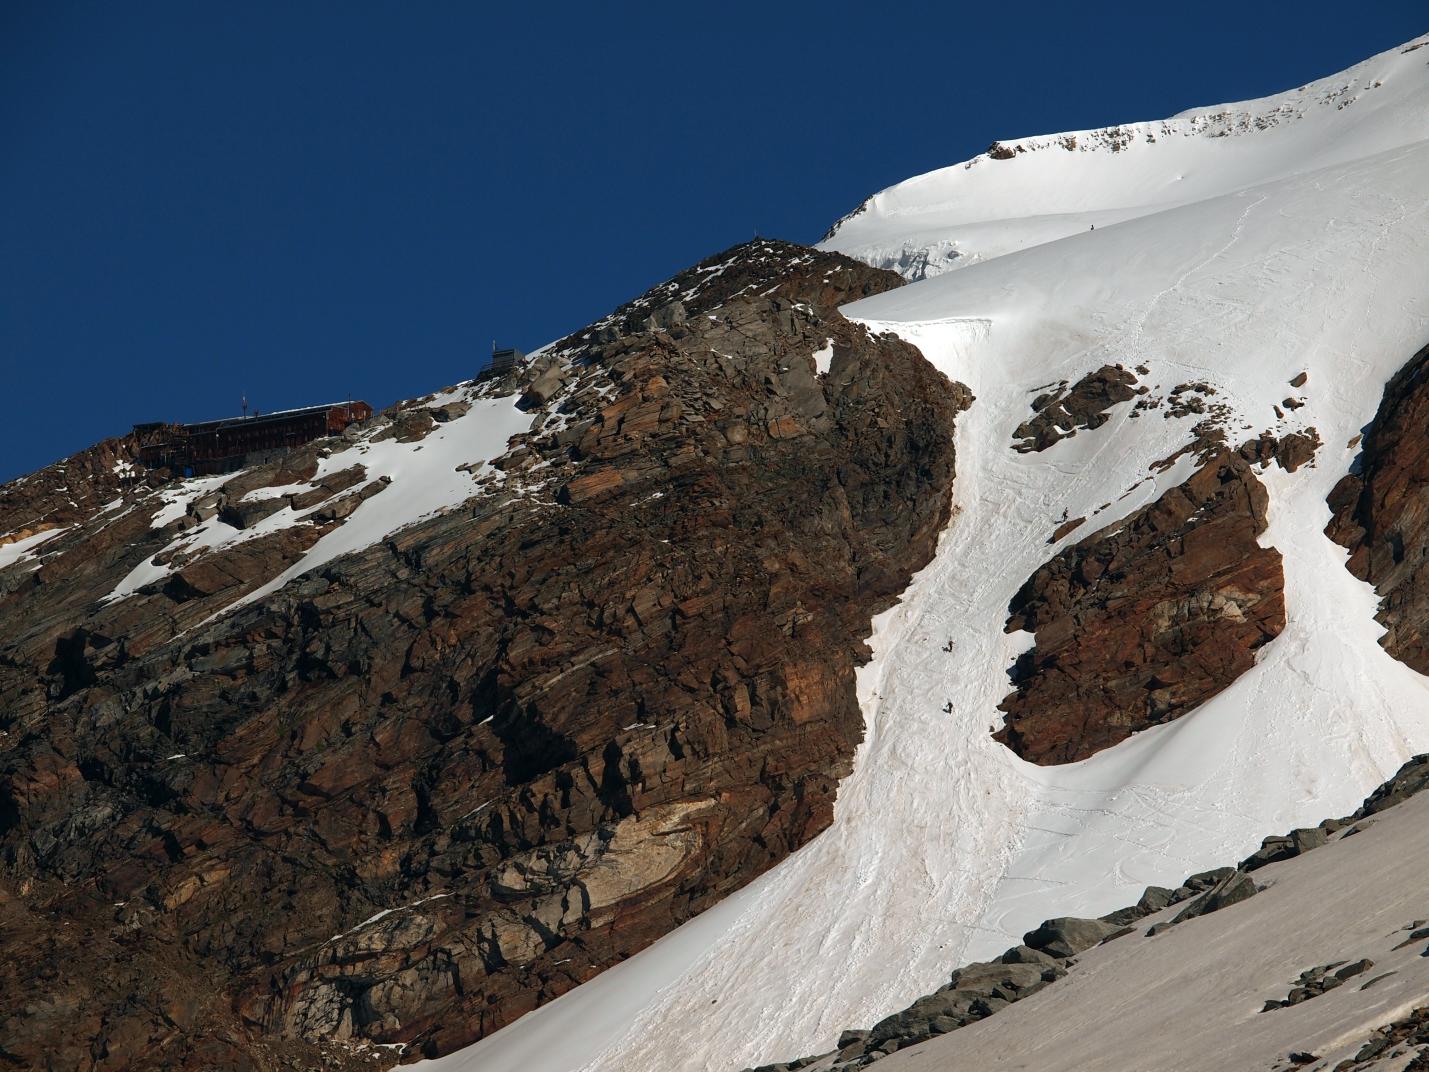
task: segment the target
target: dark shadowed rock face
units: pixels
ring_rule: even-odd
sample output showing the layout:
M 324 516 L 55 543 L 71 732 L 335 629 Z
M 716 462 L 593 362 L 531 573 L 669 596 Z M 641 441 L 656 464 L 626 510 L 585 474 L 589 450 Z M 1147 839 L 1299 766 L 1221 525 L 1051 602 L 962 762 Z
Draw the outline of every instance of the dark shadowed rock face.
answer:
M 1387 384 L 1378 412 L 1363 441 L 1363 449 L 1353 472 L 1339 482 L 1328 499 L 1333 516 L 1325 533 L 1351 551 L 1347 566 L 1355 576 L 1372 584 L 1382 599 L 1377 618 L 1387 629 L 1381 643 L 1389 653 L 1421 673 L 1429 673 L 1429 494 L 1429 435 L 1429 350 L 1426 346 Z
M 199 559 L 183 576 L 116 603 L 94 602 L 169 537 L 141 519 L 100 538 L 91 523 L 66 553 L 0 586 L 0 923 L 7 936 L 0 982 L 0 1051 L 27 1067 L 50 1057 L 61 1068 L 365 1066 L 394 1059 L 365 1042 L 408 1042 L 408 1054 L 447 1052 L 492 1031 L 623 959 L 746 883 L 823 829 L 863 728 L 853 683 L 871 621 L 930 557 L 951 505 L 953 418 L 970 400 L 908 345 L 845 321 L 836 307 L 901 281 L 842 257 L 763 240 L 710 258 L 484 390 L 519 393 L 534 422 L 502 461 L 503 486 L 310 573 L 253 606 L 206 619 L 281 569 L 343 514 L 337 507 L 287 537 L 298 545 Z M 450 414 L 388 412 L 381 434 L 419 439 Z M 248 524 L 237 485 L 226 498 L 235 524 Z M 292 482 L 279 468 L 249 478 L 277 488 Z M 343 481 L 334 503 L 368 485 Z M 287 465 L 311 476 L 310 453 Z
M 1015 597 L 1006 629 L 1034 631 L 1037 641 L 1013 669 L 1016 689 L 1001 705 L 1007 721 L 996 737 L 1026 759 L 1045 764 L 1080 760 L 1140 730 L 1175 718 L 1218 693 L 1253 665 L 1257 649 L 1281 632 L 1285 619 L 1280 552 L 1259 546 L 1255 537 L 1265 529 L 1266 492 L 1244 460 L 1228 451 L 1213 455 L 1191 478 L 1142 510 L 1062 551 L 1036 572 Z

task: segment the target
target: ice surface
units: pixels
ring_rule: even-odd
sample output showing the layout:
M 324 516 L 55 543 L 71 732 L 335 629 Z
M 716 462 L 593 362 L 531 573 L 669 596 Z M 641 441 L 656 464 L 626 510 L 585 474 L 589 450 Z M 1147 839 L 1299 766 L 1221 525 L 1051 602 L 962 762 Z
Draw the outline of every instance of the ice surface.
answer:
M 841 1028 L 867 1025 L 938 986 L 957 963 L 1002 950 L 1046 916 L 1100 913 L 1134 900 L 1144 887 L 1239 858 L 1265 835 L 1347 812 L 1409 754 L 1429 747 L 1429 683 L 1379 648 L 1374 594 L 1343 568 L 1345 552 L 1324 537 L 1327 493 L 1352 460 L 1350 441 L 1373 416 L 1384 383 L 1428 338 L 1429 72 L 1422 54 L 1394 51 L 1290 94 L 1130 128 L 1133 138 L 1079 136 L 1077 151 L 1043 138 L 1015 158 L 946 169 L 887 190 L 841 227 L 829 245 L 878 262 L 943 260 L 961 267 L 848 307 L 848 315 L 906 338 L 978 399 L 958 421 L 957 515 L 902 602 L 875 622 L 874 658 L 857 679 L 868 731 L 827 832 L 743 891 L 624 964 L 487 1039 L 423 1069 L 538 1072 L 720 1070 L 829 1049 Z M 1314 467 L 1266 473 L 1271 522 L 1261 541 L 1284 554 L 1288 625 L 1247 674 L 1199 710 L 1077 764 L 1042 769 L 1021 761 L 990 738 L 1011 663 L 1030 638 L 1001 631 L 1012 594 L 1052 552 L 1044 542 L 1063 516 L 1091 518 L 1072 539 L 1123 517 L 1187 475 L 1188 460 L 1157 476 L 1150 468 L 1186 442 L 1191 421 L 1117 407 L 1107 424 L 1032 455 L 1009 449 L 1036 388 L 1110 363 L 1147 364 L 1146 383 L 1162 394 L 1181 381 L 1206 381 L 1232 410 L 1231 437 L 1316 426 L 1325 444 Z M 1309 372 L 1304 408 L 1281 420 L 1272 411 L 1298 373 Z

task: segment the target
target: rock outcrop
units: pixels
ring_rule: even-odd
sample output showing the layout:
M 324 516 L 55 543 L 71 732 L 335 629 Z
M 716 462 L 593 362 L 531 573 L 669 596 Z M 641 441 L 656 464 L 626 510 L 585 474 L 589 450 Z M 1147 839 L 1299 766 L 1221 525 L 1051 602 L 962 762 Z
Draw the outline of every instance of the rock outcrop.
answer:
M 1289 432 L 1277 437 L 1269 432 L 1263 432 L 1256 439 L 1248 440 L 1240 446 L 1238 454 L 1248 462 L 1265 466 L 1273 463 L 1288 472 L 1294 472 L 1302 466 L 1312 463 L 1321 445 L 1318 429 L 1311 427 L 1301 431 Z
M 250 606 L 224 611 L 287 566 L 374 482 L 357 473 L 302 507 L 330 511 L 180 566 L 122 600 L 100 598 L 201 514 L 261 527 L 268 514 L 231 481 L 155 529 L 149 508 L 82 524 L 40 565 L 0 573 L 0 913 L 8 934 L 0 1013 L 4 1055 L 19 1064 L 103 1068 L 285 1067 L 296 1061 L 356 1068 L 397 1059 L 371 1045 L 404 1043 L 406 1056 L 443 1053 L 475 1040 L 620 961 L 749 881 L 825 828 L 863 727 L 853 684 L 871 622 L 928 559 L 950 511 L 954 417 L 970 400 L 907 344 L 844 320 L 837 305 L 900 284 L 899 277 L 834 255 L 762 240 L 710 259 L 452 406 L 500 393 L 519 396 L 533 423 L 491 471 L 475 472 L 469 501 L 313 570 Z M 464 410 L 389 410 L 356 434 L 417 442 Z M 280 496 L 326 448 L 320 443 L 253 479 Z
M 1014 449 L 1020 452 L 1037 452 L 1045 450 L 1061 440 L 1073 436 L 1080 430 L 1098 428 L 1109 419 L 1108 412 L 1116 404 L 1136 397 L 1137 376 L 1121 366 L 1106 365 L 1085 375 L 1070 386 L 1064 381 L 1039 394 L 1031 403 L 1034 415 L 1014 431 Z
M 1269 1012 L 1299 1004 L 1323 995 L 1372 969 L 1375 963 L 1366 957 L 1346 964 L 1334 963 L 1310 968 L 1300 973 L 1284 999 L 1268 999 L 1261 1011 Z
M 1012 673 L 1016 690 L 1001 703 L 1006 725 L 995 736 L 1022 757 L 1041 764 L 1076 762 L 1140 730 L 1175 718 L 1221 691 L 1253 665 L 1256 651 L 1282 631 L 1285 619 L 1280 553 L 1256 542 L 1265 525 L 1266 492 L 1244 459 L 1228 450 L 1216 453 L 1184 483 L 1166 492 L 1157 502 L 1061 551 L 1026 582 L 1012 602 L 1006 630 L 1035 632 L 1036 645 L 1020 657 Z
M 1347 566 L 1355 576 L 1372 584 L 1382 600 L 1377 618 L 1387 631 L 1380 642 L 1391 655 L 1423 674 L 1429 672 L 1429 499 L 1422 490 L 1429 481 L 1429 438 L 1423 434 L 1429 417 L 1429 349 L 1426 345 L 1386 386 L 1379 409 L 1363 440 L 1361 454 L 1351 472 L 1339 482 L 1328 499 L 1333 516 L 1325 533 L 1351 551 Z
M 1390 1022 L 1377 1027 L 1371 1036 L 1352 1057 L 1334 1065 L 1334 1072 L 1353 1072 L 1391 1067 L 1389 1061 L 1403 1057 L 1406 1050 L 1415 1055 L 1401 1066 L 1408 1072 L 1422 1072 L 1429 1062 L 1429 1004 L 1416 1008 Z

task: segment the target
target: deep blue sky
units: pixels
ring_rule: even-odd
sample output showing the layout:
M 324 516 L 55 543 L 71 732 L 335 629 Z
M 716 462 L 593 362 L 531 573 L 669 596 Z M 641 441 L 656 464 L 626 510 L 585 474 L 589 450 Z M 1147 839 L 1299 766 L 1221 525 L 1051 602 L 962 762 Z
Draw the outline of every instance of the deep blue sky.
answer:
M 660 279 L 755 232 L 809 242 L 876 188 L 980 152 L 993 139 L 1161 117 L 1188 107 L 1272 93 L 1335 71 L 1429 29 L 1422 0 L 1182 4 L 612 3 L 97 3 L 11 0 L 0 7 L 0 382 L 9 407 L 0 427 L 0 480 L 25 472 L 144 419 L 200 420 L 236 412 L 242 393 L 263 410 L 354 395 L 378 406 L 471 376 L 494 337 L 529 349 L 586 323 Z

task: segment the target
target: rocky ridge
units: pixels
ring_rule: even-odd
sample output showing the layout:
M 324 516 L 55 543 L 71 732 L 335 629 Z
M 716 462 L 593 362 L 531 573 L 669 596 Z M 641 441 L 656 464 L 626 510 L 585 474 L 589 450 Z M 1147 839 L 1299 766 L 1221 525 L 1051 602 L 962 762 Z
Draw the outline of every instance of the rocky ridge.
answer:
M 1426 1072 L 1429 1068 L 1429 1004 L 1412 1010 L 1407 1014 L 1377 1028 L 1370 1039 L 1365 1042 L 1353 1056 L 1334 1065 L 1334 1072 L 1354 1072 L 1358 1070 L 1379 1069 L 1387 1071 L 1393 1060 L 1403 1072 Z M 1302 1067 L 1319 1061 L 1315 1055 L 1301 1053 L 1294 1063 Z M 1415 1053 L 1406 1064 L 1399 1062 L 1407 1053 Z
M 333 444 L 316 444 L 275 466 L 200 487 L 136 487 L 122 525 L 91 517 L 32 566 L 1 572 L 0 905 L 10 934 L 0 1017 L 8 1057 L 87 1068 L 369 1066 L 466 1044 L 625 958 L 765 870 L 829 824 L 834 793 L 863 730 L 853 685 L 872 614 L 888 605 L 929 556 L 950 509 L 953 417 L 970 400 L 907 344 L 847 322 L 836 306 L 902 281 L 839 256 L 761 240 L 714 257 L 544 352 L 509 378 L 394 407 L 352 435 L 414 443 L 491 397 L 518 397 L 531 426 L 491 468 L 473 469 L 472 498 L 232 610 L 344 518 L 316 512 L 381 483 L 363 473 L 311 487 Z M 194 558 L 121 599 L 100 598 L 188 527 L 219 517 L 264 533 Z M 265 520 L 302 510 L 298 523 L 265 532 Z

